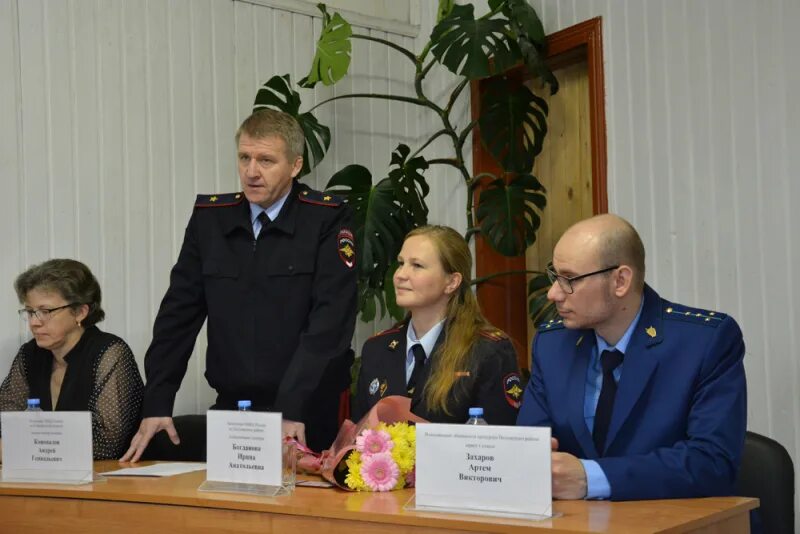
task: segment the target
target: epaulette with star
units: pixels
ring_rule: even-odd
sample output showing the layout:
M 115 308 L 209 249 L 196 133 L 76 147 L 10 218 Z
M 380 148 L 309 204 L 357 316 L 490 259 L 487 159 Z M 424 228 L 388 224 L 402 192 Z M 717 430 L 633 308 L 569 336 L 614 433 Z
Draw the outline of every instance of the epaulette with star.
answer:
M 539 324 L 537 328 L 538 333 L 561 329 L 565 328 L 565 326 L 562 319 L 551 319 L 550 320 Z
M 300 192 L 298 195 L 299 200 L 311 204 L 332 207 L 338 207 L 343 203 L 343 199 L 341 197 L 324 192 L 307 189 Z
M 716 327 L 728 316 L 722 313 L 669 303 L 665 305 L 662 315 L 667 319 L 679 320 L 694 323 Z
M 245 197 L 243 193 L 240 192 L 236 193 L 214 194 L 198 194 L 196 199 L 195 206 L 201 208 L 212 207 L 229 206 L 236 205 L 242 202 Z
M 506 337 L 503 331 L 498 329 L 492 330 L 482 330 L 479 332 L 481 336 L 495 342 L 501 341 Z
M 372 339 L 384 336 L 384 335 L 393 334 L 399 332 L 401 329 L 401 327 L 395 326 L 388 329 L 379 332 L 370 337 L 369 339 Z

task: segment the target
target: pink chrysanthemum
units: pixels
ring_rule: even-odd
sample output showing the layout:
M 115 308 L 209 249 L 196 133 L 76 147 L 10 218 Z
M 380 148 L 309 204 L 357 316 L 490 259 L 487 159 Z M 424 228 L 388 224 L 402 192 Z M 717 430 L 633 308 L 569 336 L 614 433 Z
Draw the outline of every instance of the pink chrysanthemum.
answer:
M 382 430 L 364 430 L 356 439 L 356 449 L 366 457 L 375 454 L 383 453 L 391 451 L 394 446 L 394 444 L 389 433 Z
M 399 468 L 388 452 L 384 452 L 371 455 L 363 458 L 363 463 L 360 469 L 361 476 L 368 487 L 374 491 L 387 491 L 391 490 L 396 486 L 399 474 Z

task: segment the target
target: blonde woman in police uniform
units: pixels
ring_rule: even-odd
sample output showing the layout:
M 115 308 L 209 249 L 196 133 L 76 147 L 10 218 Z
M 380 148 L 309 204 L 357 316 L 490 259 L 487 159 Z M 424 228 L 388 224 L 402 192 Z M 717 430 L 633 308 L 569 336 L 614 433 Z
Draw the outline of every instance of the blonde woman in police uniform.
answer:
M 487 423 L 514 425 L 522 392 L 515 351 L 507 336 L 487 322 L 481 313 L 470 283 L 472 260 L 468 245 L 454 229 L 443 226 L 426 226 L 414 230 L 407 235 L 398 258 L 399 266 L 393 277 L 397 303 L 408 311 L 406 321 L 369 339 L 364 343 L 353 413 L 354 420 L 360 418 L 380 399 L 390 395 L 409 395 L 412 399 L 412 411 L 425 419 L 436 422 L 460 423 L 467 420 L 470 406 L 482 407 Z

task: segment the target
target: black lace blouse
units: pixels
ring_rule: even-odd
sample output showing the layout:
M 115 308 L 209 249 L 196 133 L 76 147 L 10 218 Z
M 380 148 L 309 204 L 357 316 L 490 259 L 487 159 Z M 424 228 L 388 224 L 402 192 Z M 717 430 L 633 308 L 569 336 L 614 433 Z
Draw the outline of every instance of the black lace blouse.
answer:
M 22 345 L 12 364 L 10 371 L 0 387 L 0 411 L 17 411 L 26 409 L 28 398 L 40 398 L 42 411 L 90 411 L 92 418 L 93 452 L 95 460 L 118 458 L 124 453 L 139 424 L 143 392 L 143 383 L 133 355 L 127 344 L 117 336 L 100 331 L 97 327 L 93 326 L 86 329 L 77 344 L 64 358 L 67 366 L 56 407 L 52 405 L 50 385 L 54 357 L 50 351 L 37 346 L 34 339 Z

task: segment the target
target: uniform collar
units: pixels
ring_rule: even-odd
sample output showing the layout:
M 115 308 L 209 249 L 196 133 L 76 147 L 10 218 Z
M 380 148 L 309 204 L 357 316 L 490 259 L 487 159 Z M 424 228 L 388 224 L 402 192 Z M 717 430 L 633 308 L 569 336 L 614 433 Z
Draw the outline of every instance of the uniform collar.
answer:
M 292 191 L 291 187 L 290 190 L 270 206 L 266 208 L 254 203 L 249 203 L 251 218 L 251 225 L 253 224 L 259 215 L 263 212 L 265 212 L 271 221 L 275 221 L 279 215 L 283 206 L 284 206 L 286 200 Z
M 406 333 L 406 347 L 407 357 L 412 346 L 416 344 L 421 344 L 426 353 L 426 361 L 431 355 L 438 339 L 444 327 L 445 319 L 443 319 L 435 325 L 420 339 L 417 336 L 413 326 L 413 322 L 409 321 L 408 327 Z
M 597 352 L 598 355 L 607 350 L 616 351 L 625 354 L 629 343 L 642 314 L 642 312 L 644 305 L 644 296 L 643 294 L 637 314 L 629 325 L 625 332 L 618 342 L 613 346 L 608 344 L 596 331 L 594 332 L 596 340 Z
M 270 209 L 276 205 L 279 201 L 266 210 L 273 222 L 269 226 L 269 232 L 277 230 L 290 235 L 295 233 L 297 204 L 295 200 L 300 191 L 308 188 L 301 184 L 295 178 L 291 190 L 283 199 L 281 206 L 276 209 L 275 218 L 273 218 Z M 245 201 L 234 206 L 230 209 L 214 208 L 214 212 L 218 214 L 222 230 L 226 235 L 240 228 L 252 234 L 252 226 L 253 217 L 258 215 L 260 211 L 253 214 L 252 205 Z

